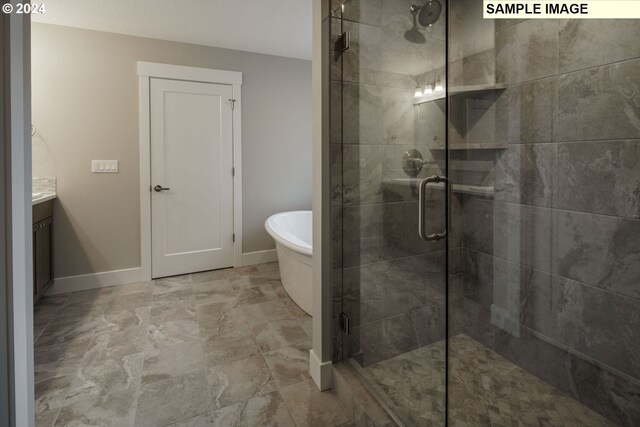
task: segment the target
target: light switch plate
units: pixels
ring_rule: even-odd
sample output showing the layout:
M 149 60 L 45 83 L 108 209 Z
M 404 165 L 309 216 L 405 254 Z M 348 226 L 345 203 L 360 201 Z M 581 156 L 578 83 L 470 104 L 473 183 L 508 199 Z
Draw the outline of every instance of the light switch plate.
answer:
M 92 160 L 92 173 L 118 173 L 119 160 Z

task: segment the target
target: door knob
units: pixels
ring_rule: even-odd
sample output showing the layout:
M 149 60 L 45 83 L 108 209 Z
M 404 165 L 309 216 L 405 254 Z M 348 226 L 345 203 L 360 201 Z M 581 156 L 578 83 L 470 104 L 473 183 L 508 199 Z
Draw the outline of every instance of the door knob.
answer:
M 162 185 L 156 185 L 154 188 L 155 191 L 157 192 L 161 192 L 166 190 L 170 190 L 170 188 L 166 188 L 161 186 Z

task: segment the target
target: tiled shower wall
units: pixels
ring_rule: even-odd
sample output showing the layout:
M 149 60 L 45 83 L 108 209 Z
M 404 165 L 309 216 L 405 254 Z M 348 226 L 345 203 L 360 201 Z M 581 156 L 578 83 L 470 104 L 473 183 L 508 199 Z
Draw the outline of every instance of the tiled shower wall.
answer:
M 352 0 L 345 3 L 343 20 L 333 18 L 332 41 L 343 30 L 351 31 L 351 47 L 341 55 L 333 53 L 331 75 L 332 179 L 333 289 L 335 322 L 334 347 L 336 360 L 354 355 L 365 366 L 444 338 L 444 285 L 445 263 L 444 242 L 422 242 L 417 235 L 418 206 L 416 185 L 393 180 L 408 178 L 401 167 L 402 156 L 408 149 L 418 149 L 428 162 L 418 177 L 442 173 L 445 152 L 441 149 L 431 152 L 426 141 L 437 137 L 444 141 L 445 115 L 441 109 L 441 126 L 431 129 L 417 128 L 418 107 L 414 106 L 414 93 L 417 84 L 425 83 L 415 77 L 444 65 L 444 19 L 426 32 L 427 42 L 421 45 L 404 39 L 405 32 L 412 27 L 411 1 Z M 430 219 L 430 232 L 444 231 L 445 203 L 443 190 L 433 189 L 428 193 L 427 214 Z M 338 315 L 342 310 L 350 317 L 351 335 L 343 336 L 339 329 Z
M 495 49 L 479 50 L 449 65 L 452 82 L 463 72 L 462 84 L 484 83 L 487 75 L 508 86 L 486 98 L 495 100 L 495 148 L 452 151 L 450 173 L 455 182 L 495 187 L 494 196 L 453 195 L 452 206 L 451 270 L 456 273 L 455 259 L 464 259 L 464 299 L 457 299 L 456 280 L 450 282 L 450 320 L 464 317 L 464 332 L 621 425 L 640 425 L 640 219 L 640 25 L 635 21 L 495 21 Z M 343 29 L 351 30 L 351 49 L 334 58 L 331 76 L 332 251 L 334 312 L 334 360 L 355 355 L 366 366 L 444 337 L 444 245 L 419 241 L 416 235 L 417 197 L 411 186 L 395 186 L 389 179 L 405 177 L 399 166 L 403 152 L 416 147 L 430 162 L 419 177 L 442 172 L 445 153 L 428 144 L 441 131 L 422 125 L 412 95 L 425 76 L 444 65 L 444 30 L 441 22 L 427 32 L 427 45 L 410 44 L 402 36 L 411 25 L 408 1 L 352 0 L 345 7 L 344 21 L 333 19 L 332 42 Z M 434 189 L 429 198 L 429 219 L 444 218 L 443 194 Z M 351 317 L 352 334 L 345 337 L 339 330 L 339 315 L 343 310 Z M 432 222 L 434 230 L 445 225 Z M 427 106 L 437 112 L 436 103 Z
M 465 262 L 464 295 L 465 332 L 494 350 L 623 426 L 640 425 L 640 231 L 640 37 L 640 24 L 634 20 L 606 21 L 593 20 L 533 21 L 495 21 L 496 79 L 508 85 L 496 100 L 496 142 L 508 148 L 495 150 L 495 164 L 486 169 L 484 178 L 465 176 L 495 183 L 494 198 L 463 197 Z M 461 153 L 460 162 L 487 162 L 487 151 Z

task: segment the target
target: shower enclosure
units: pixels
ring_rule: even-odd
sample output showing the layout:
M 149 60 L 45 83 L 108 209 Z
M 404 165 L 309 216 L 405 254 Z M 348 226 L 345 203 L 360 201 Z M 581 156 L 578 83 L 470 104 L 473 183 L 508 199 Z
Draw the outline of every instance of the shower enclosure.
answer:
M 640 68 L 640 20 L 484 20 L 479 0 L 434 0 L 416 3 L 406 0 L 350 0 L 332 3 L 330 38 L 331 246 L 332 287 L 334 307 L 334 360 L 349 363 L 398 423 L 408 426 L 640 426 Z

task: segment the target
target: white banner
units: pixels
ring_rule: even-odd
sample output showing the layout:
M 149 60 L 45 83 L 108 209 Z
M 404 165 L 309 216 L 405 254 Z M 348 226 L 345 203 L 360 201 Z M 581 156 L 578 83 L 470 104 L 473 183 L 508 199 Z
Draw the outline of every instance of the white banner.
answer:
M 640 0 L 612 0 L 556 1 L 516 0 L 511 1 L 505 0 L 484 0 L 483 15 L 485 19 L 568 19 L 640 19 Z

